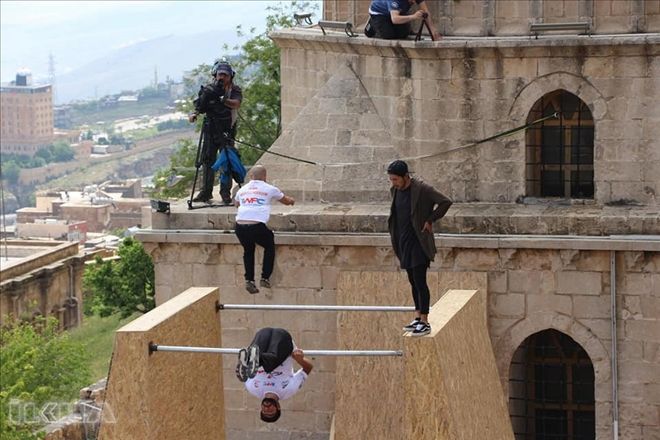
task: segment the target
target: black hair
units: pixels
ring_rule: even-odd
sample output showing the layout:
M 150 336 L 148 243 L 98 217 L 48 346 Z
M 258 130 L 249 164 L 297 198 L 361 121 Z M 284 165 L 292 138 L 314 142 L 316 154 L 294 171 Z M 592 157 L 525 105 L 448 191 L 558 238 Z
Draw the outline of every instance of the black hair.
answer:
M 262 404 L 268 401 L 272 403 L 277 409 L 276 413 L 272 415 L 267 415 L 262 412 L 260 414 L 262 422 L 263 421 L 267 423 L 273 423 L 277 421 L 280 417 L 281 415 L 281 411 L 280 406 L 278 401 L 274 399 L 266 397 L 262 400 Z

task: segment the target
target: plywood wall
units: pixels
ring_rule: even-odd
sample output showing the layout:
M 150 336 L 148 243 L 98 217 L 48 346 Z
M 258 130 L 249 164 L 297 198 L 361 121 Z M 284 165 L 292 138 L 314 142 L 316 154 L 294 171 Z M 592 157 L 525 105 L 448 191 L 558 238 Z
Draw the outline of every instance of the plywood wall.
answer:
M 429 272 L 428 279 L 433 307 L 430 318 L 433 329 L 433 335 L 421 338 L 404 337 L 401 327 L 410 321 L 413 313 L 349 312 L 340 314 L 338 321 L 338 341 L 340 349 L 405 349 L 404 358 L 338 358 L 336 381 L 335 440 L 352 439 L 414 438 L 419 435 L 431 439 L 513 438 L 486 325 L 486 274 L 470 273 L 445 273 Z M 338 304 L 412 305 L 410 289 L 405 272 L 342 272 L 337 285 Z M 463 426 L 470 411 L 480 412 L 478 401 L 488 404 L 486 422 L 481 428 Z M 457 290 L 444 294 L 451 289 L 473 289 L 468 292 Z M 489 432 L 489 436 L 479 437 L 479 432 Z M 484 400 L 483 392 L 490 394 Z
M 117 440 L 132 439 L 157 440 L 206 439 L 221 440 L 225 438 L 222 370 L 222 356 L 210 354 L 157 352 L 149 354 L 147 344 L 151 341 L 163 345 L 221 346 L 220 319 L 215 310 L 215 303 L 218 298 L 218 288 L 191 288 L 118 330 L 116 336 L 99 439 L 104 440 Z

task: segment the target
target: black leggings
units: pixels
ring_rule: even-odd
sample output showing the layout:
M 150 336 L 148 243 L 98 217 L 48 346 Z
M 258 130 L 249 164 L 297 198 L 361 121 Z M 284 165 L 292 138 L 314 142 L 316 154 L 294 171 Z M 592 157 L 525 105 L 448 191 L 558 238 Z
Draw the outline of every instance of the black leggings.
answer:
M 287 330 L 280 328 L 274 328 L 266 327 L 257 332 L 251 344 L 259 346 L 260 356 L 260 364 L 268 374 L 271 372 L 285 361 L 291 354 L 293 350 L 293 341 L 291 336 Z
M 257 244 L 264 248 L 264 253 L 261 278 L 268 279 L 272 274 L 274 266 L 275 252 L 274 233 L 263 223 L 241 225 L 243 224 L 236 224 L 235 232 L 244 250 L 243 256 L 245 272 L 245 280 L 254 281 L 255 249 Z
M 426 279 L 428 266 L 426 263 L 406 270 L 412 290 L 412 294 L 415 306 L 415 310 L 420 312 L 420 314 L 425 315 L 429 314 L 430 300 L 430 293 Z

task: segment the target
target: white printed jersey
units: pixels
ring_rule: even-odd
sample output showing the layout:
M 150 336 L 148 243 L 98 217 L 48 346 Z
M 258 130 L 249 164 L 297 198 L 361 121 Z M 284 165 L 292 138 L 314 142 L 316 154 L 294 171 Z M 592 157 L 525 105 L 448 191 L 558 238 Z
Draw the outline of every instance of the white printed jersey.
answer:
M 251 221 L 255 221 L 263 223 L 267 223 L 269 219 L 272 200 L 280 200 L 285 195 L 278 188 L 260 180 L 252 180 L 238 190 L 235 198 L 240 204 L 237 214 L 236 220 Z
M 306 380 L 307 376 L 303 369 L 299 369 L 297 372 L 293 373 L 293 360 L 290 355 L 283 363 L 270 373 L 266 373 L 262 367 L 259 368 L 255 377 L 246 381 L 245 386 L 248 392 L 257 397 L 263 399 L 266 393 L 273 393 L 283 400 L 291 397 L 298 392 Z

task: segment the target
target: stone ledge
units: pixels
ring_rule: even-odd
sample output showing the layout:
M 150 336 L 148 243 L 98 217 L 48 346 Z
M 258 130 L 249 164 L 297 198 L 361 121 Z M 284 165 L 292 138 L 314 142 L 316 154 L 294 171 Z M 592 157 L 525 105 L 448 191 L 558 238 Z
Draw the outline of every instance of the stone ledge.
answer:
M 540 35 L 536 39 L 534 35 L 518 36 L 469 37 L 450 36 L 444 37 L 439 41 L 424 40 L 417 42 L 413 40 L 388 40 L 368 38 L 362 35 L 351 39 L 341 32 L 331 32 L 324 36 L 320 30 L 314 29 L 300 29 L 294 28 L 271 32 L 269 36 L 277 42 L 278 46 L 338 52 L 348 52 L 344 46 L 352 47 L 351 53 L 378 53 L 404 49 L 408 55 L 413 55 L 418 49 L 433 50 L 441 49 L 490 48 L 555 47 L 590 46 L 651 45 L 660 43 L 660 33 L 632 34 L 574 35 Z
M 567 249 L 582 250 L 647 251 L 660 252 L 660 235 L 638 236 L 583 237 L 573 236 L 523 235 L 441 234 L 434 234 L 437 248 L 519 249 Z M 353 234 L 297 232 L 275 232 L 275 242 L 279 245 L 308 246 L 375 246 L 390 247 L 391 243 L 389 235 L 385 233 L 357 233 Z M 160 243 L 239 244 L 232 230 L 205 231 L 191 230 L 168 231 L 143 229 L 135 235 L 141 242 Z
M 543 205 L 477 203 L 456 203 L 436 226 L 436 232 L 458 234 L 580 236 L 645 235 L 660 235 L 660 208 L 647 206 Z M 272 229 L 279 232 L 350 233 L 370 234 L 387 232 L 387 218 L 389 214 L 389 204 L 302 204 L 289 207 L 274 204 L 269 224 Z M 164 214 L 145 210 L 142 224 L 151 225 L 152 230 L 165 234 L 174 234 L 187 230 L 210 230 L 214 231 L 233 230 L 236 207 L 219 207 L 188 210 L 184 200 L 171 203 L 171 214 Z M 192 235 L 187 240 L 194 240 Z

